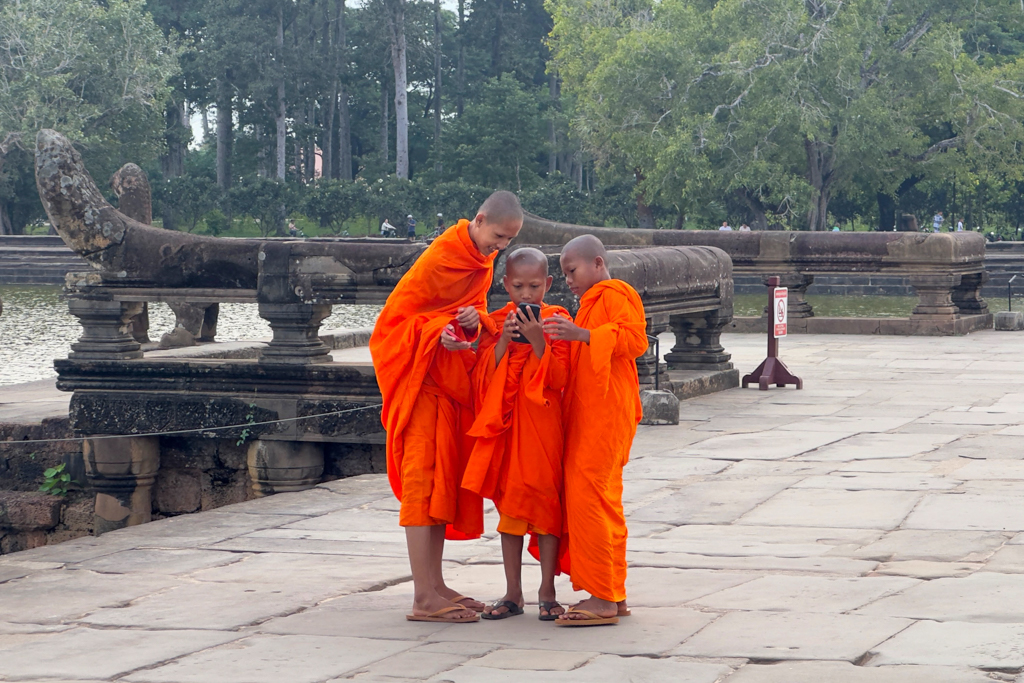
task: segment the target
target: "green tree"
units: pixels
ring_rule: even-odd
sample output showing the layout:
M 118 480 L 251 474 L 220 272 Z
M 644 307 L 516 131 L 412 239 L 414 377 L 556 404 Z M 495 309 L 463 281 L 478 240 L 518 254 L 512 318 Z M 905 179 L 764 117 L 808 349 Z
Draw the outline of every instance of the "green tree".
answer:
M 218 206 L 222 195 L 215 182 L 204 176 L 184 176 L 168 179 L 163 189 L 162 200 L 164 207 L 163 216 L 173 215 L 175 222 L 181 221 L 188 233 L 193 232 L 201 219 Z
M 144 9 L 143 0 L 97 3 L 90 0 L 21 0 L 0 5 L 0 173 L 13 179 L 2 184 L 9 189 L 23 184 L 17 178 L 31 173 L 31 166 L 24 167 L 24 157 L 8 158 L 13 147 L 31 148 L 34 132 L 44 127 L 56 128 L 84 147 L 88 161 L 99 178 L 114 171 L 125 157 L 144 162 L 162 152 L 163 110 L 169 91 L 167 81 L 178 70 L 176 45 L 167 40 Z M 6 193 L 0 197 L 0 233 L 21 230 L 24 224 L 12 224 L 12 213 L 24 221 L 29 213 L 13 205 L 26 200 L 38 207 L 38 200 Z

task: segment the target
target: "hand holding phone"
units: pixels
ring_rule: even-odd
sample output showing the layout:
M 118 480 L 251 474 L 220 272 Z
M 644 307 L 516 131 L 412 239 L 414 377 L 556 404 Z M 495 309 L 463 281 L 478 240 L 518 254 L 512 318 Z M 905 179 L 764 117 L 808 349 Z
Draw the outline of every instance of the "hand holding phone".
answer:
M 516 312 L 515 310 L 519 331 L 512 337 L 512 341 L 523 343 L 530 343 L 543 338 L 543 330 L 541 322 L 541 307 L 536 304 L 532 304 L 520 303 Z M 534 337 L 533 341 L 529 337 Z

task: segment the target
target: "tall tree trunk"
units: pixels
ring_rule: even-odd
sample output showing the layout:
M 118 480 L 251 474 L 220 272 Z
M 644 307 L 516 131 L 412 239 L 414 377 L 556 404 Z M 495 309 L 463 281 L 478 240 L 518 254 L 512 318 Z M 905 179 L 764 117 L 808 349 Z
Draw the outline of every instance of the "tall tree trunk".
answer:
M 754 196 L 747 188 L 739 188 L 735 192 L 738 197 L 745 203 L 753 216 L 750 227 L 754 230 L 767 230 L 768 226 L 765 207 L 758 197 Z
M 322 172 L 322 178 L 331 179 L 336 177 L 334 166 L 334 128 L 338 94 L 339 65 L 338 54 L 335 43 L 336 21 L 332 21 L 330 14 L 330 5 L 329 1 L 324 4 L 324 33 L 327 46 L 326 53 L 326 60 L 328 64 L 332 64 L 331 84 L 330 86 L 326 112 L 322 124 L 322 153 L 323 157 Z
M 434 141 L 435 171 L 439 173 L 442 171 L 441 151 L 442 90 L 442 63 L 441 28 L 441 11 L 440 0 L 434 0 L 434 127 Z
M 498 0 L 498 6 L 495 18 L 494 32 L 492 37 L 491 74 L 494 77 L 498 77 L 501 73 L 503 27 L 503 19 L 505 0 Z
M 257 175 L 265 179 L 268 175 L 267 158 L 266 141 L 263 124 L 254 124 L 254 135 L 257 145 Z
M 275 121 L 276 125 L 276 161 L 275 176 L 277 180 L 284 181 L 286 177 L 286 146 L 287 126 L 286 117 L 287 111 L 285 97 L 285 75 L 283 71 L 284 65 L 284 34 L 283 7 L 279 7 L 276 42 L 278 67 L 281 71 L 277 80 L 277 105 Z
M 315 101 L 311 101 L 308 106 L 306 118 L 306 129 L 308 132 L 306 137 L 305 164 L 306 170 L 305 175 L 306 181 L 311 181 L 315 179 L 316 154 L 316 138 L 313 132 L 316 128 L 316 110 Z
M 457 30 L 458 38 L 458 56 L 456 76 L 456 88 L 457 92 L 456 111 L 456 116 L 461 117 L 464 109 L 464 79 L 465 57 L 465 38 L 464 34 L 465 12 L 465 0 L 458 0 L 458 26 Z
M 643 191 L 638 192 L 636 201 L 637 209 L 638 227 L 641 229 L 655 229 L 656 227 L 653 211 L 650 206 L 646 203 Z M 645 178 L 642 172 L 638 167 L 635 171 L 636 182 L 639 186 Z
M 380 134 L 380 153 L 382 162 L 386 166 L 389 160 L 389 105 L 388 86 L 386 77 L 382 77 L 381 86 L 381 111 Z
M 395 83 L 396 149 L 396 177 L 403 179 L 409 179 L 407 76 L 407 55 L 405 29 L 405 0 L 390 0 L 393 9 L 388 16 L 389 28 L 391 36 L 391 49 Z
M 549 74 L 549 83 L 550 115 L 549 122 L 549 143 L 550 147 L 548 157 L 548 173 L 551 174 L 557 171 L 557 150 L 558 152 L 556 121 L 555 122 L 556 105 L 558 97 L 558 85 L 556 76 L 553 74 Z
M 9 209 L 9 202 L 0 202 L 0 235 L 15 235 Z
M 212 136 L 209 120 L 209 108 L 204 105 L 201 110 L 201 123 L 203 134 L 203 139 L 204 143 L 208 143 Z
M 222 191 L 226 191 L 230 189 L 232 182 L 233 117 L 232 106 L 232 87 L 225 75 L 217 79 L 216 89 L 217 101 L 217 157 L 216 162 L 217 182 Z
M 338 50 L 341 57 L 341 70 L 339 78 L 339 112 L 338 157 L 339 177 L 344 180 L 353 180 L 352 159 L 351 125 L 346 84 L 348 69 L 347 43 L 345 9 L 345 0 L 339 0 L 338 14 L 339 18 L 338 25 L 339 32 L 338 43 Z
M 883 231 L 891 231 L 895 230 L 896 222 L 896 203 L 892 197 L 884 193 L 880 192 L 876 194 L 879 217 L 878 226 L 878 230 Z
M 826 143 L 805 138 L 804 143 L 808 169 L 808 180 L 814 191 L 807 216 L 808 228 L 813 231 L 827 230 L 827 210 L 830 199 L 834 177 L 833 169 L 834 161 L 834 146 Z
M 167 153 L 161 156 L 161 170 L 165 178 L 172 178 L 184 175 L 184 162 L 187 145 L 191 132 L 187 124 L 186 104 L 184 100 L 178 101 L 171 100 L 168 104 L 165 112 Z

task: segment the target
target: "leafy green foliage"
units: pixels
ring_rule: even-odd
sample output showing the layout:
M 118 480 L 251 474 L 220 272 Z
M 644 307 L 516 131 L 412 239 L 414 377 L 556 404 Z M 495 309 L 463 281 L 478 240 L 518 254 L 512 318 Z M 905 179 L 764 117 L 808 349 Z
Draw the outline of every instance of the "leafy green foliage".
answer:
M 72 482 L 70 474 L 65 471 L 66 465 L 62 463 L 54 467 L 47 468 L 44 472 L 44 479 L 38 490 L 56 496 L 65 497 Z
M 172 215 L 187 232 L 193 232 L 200 220 L 216 208 L 221 198 L 221 193 L 215 182 L 204 176 L 183 176 L 167 180 L 162 192 L 163 212 L 166 227 L 167 216 Z M 214 225 L 210 233 L 217 236 L 219 227 L 215 220 Z

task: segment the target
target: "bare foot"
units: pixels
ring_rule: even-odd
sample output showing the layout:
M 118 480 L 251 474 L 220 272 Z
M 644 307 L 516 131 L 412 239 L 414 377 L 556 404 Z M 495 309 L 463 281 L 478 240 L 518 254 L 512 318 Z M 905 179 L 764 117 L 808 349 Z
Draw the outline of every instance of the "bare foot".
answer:
M 475 612 L 482 612 L 485 608 L 484 603 L 469 597 L 463 596 L 459 593 L 445 586 L 441 586 L 436 589 L 438 594 L 447 600 L 451 603 L 457 604 Z
M 414 601 L 412 614 L 416 616 L 428 616 L 452 606 L 452 602 L 435 593 L 435 594 L 421 601 Z M 478 618 L 476 612 L 466 608 L 458 609 L 438 616 L 441 618 L 455 622 L 476 620 Z
M 617 607 L 617 616 L 622 617 L 631 615 L 631 611 L 627 604 L 625 599 L 616 603 Z
M 616 603 L 600 599 L 593 596 L 573 606 L 572 610 L 585 610 L 603 618 L 609 618 L 617 616 L 618 611 L 618 607 Z M 569 611 L 559 617 L 559 619 L 568 620 L 584 620 L 588 618 L 586 615 Z

